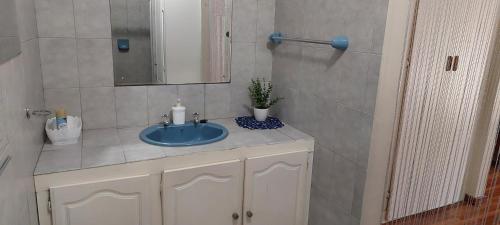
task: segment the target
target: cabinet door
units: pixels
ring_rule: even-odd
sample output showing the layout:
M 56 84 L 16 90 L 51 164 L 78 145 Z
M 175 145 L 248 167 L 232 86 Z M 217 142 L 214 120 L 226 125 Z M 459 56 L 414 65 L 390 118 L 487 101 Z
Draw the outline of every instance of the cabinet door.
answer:
M 307 224 L 305 220 L 306 178 L 308 152 L 298 152 L 294 153 L 254 158 L 250 158 L 246 160 L 245 168 L 244 207 L 244 224 L 261 225 L 303 225 Z
M 68 186 L 56 187 L 50 189 L 52 208 L 53 225 L 151 225 L 153 220 L 151 193 L 152 188 L 151 179 L 149 175 L 91 183 L 80 184 Z M 157 196 L 159 199 L 159 190 Z
M 230 161 L 220 163 L 182 169 L 169 171 L 165 171 L 163 175 L 163 185 L 162 189 L 163 197 L 163 207 L 164 225 L 234 225 L 241 224 L 242 199 L 243 183 L 243 163 L 240 161 Z

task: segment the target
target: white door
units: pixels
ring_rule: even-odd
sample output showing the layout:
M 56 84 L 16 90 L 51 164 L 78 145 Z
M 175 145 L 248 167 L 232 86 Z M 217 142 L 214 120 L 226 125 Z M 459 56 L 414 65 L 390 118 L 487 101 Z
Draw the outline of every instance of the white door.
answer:
M 386 215 L 388 221 L 453 204 L 462 200 L 464 179 L 470 152 L 471 141 L 479 106 L 481 88 L 484 84 L 487 59 L 492 37 L 498 4 L 498 0 L 419 0 L 410 62 L 403 101 L 393 166 L 389 191 L 390 195 Z
M 244 220 L 244 224 L 253 225 L 306 225 L 305 216 L 306 178 L 308 152 L 298 152 L 279 155 L 253 158 L 246 159 L 245 168 Z
M 53 225 L 150 225 L 156 220 L 152 218 L 152 214 L 153 201 L 150 199 L 154 196 L 159 198 L 159 190 L 157 195 L 152 195 L 151 177 L 147 175 L 144 176 L 140 176 L 114 180 L 65 186 L 50 188 L 50 194 L 52 206 L 52 215 Z
M 163 175 L 163 185 L 162 189 L 163 197 L 163 207 L 164 225 L 236 225 L 241 224 L 242 201 L 243 181 L 243 164 L 240 160 L 231 161 L 170 171 L 165 171 Z

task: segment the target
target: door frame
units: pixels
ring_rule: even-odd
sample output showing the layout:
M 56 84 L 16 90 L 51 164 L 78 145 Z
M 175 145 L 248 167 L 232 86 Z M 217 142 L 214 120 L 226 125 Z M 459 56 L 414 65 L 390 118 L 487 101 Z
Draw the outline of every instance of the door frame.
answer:
M 407 71 L 407 66 L 409 63 L 409 54 L 411 49 L 413 24 L 415 20 L 414 16 L 418 0 L 398 0 L 396 1 L 389 1 L 381 63 L 380 68 L 377 96 L 372 126 L 372 130 L 371 139 L 367 172 L 363 197 L 361 220 L 361 225 L 379 225 L 383 219 L 390 180 L 390 176 L 392 169 L 390 165 L 392 155 L 396 142 L 396 135 L 398 129 Z
M 493 62 L 500 60 L 500 53 L 494 53 L 500 51 L 500 42 L 499 38 L 500 28 L 500 5 L 496 17 L 497 17 L 495 26 L 496 30 L 492 38 L 494 40 L 494 46 L 490 50 L 490 54 L 486 65 L 490 68 L 486 68 L 487 73 L 487 84 L 484 85 L 483 101 L 477 118 L 478 122 L 472 141 L 470 158 L 464 186 L 464 193 L 474 199 L 479 199 L 485 196 L 485 192 L 489 173 L 499 130 L 500 116 L 500 65 L 493 65 Z
M 385 33 L 375 110 L 373 120 L 372 130 L 378 132 L 372 132 L 362 208 L 361 225 L 379 225 L 384 219 L 392 170 L 392 163 L 395 153 L 399 123 L 410 59 L 412 46 L 413 32 L 419 0 L 395 0 L 389 2 L 387 14 Z M 488 129 L 486 145 L 481 146 L 479 139 L 475 138 L 472 147 L 478 147 L 487 153 L 487 148 L 492 148 L 491 143 L 497 132 L 497 127 L 492 125 L 500 121 L 500 88 L 497 89 L 499 79 L 495 77 L 493 84 L 486 95 L 490 96 L 490 108 L 484 107 L 488 101 L 484 102 L 481 112 L 492 108 L 493 112 L 490 117 L 484 117 L 483 122 Z M 485 136 L 484 132 L 474 131 L 474 137 Z M 490 52 L 490 61 L 493 51 Z

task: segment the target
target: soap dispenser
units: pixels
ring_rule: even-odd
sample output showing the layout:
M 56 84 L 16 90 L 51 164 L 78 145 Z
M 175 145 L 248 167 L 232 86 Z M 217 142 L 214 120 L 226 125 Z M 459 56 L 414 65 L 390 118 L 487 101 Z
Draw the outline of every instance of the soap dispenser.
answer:
M 177 103 L 176 105 L 172 107 L 173 123 L 173 124 L 178 125 L 186 124 L 185 123 L 185 117 L 186 107 L 181 104 L 181 100 L 179 99 L 177 99 Z

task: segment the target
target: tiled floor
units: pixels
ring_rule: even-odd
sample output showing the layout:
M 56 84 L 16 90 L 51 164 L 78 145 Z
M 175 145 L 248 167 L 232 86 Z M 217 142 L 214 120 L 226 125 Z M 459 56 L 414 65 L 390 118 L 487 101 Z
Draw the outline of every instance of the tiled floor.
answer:
M 416 215 L 383 224 L 386 225 L 487 225 L 500 224 L 500 169 L 492 169 L 489 174 L 486 192 L 487 197 L 484 198 L 475 203 L 471 202 L 462 202 L 438 209 Z

